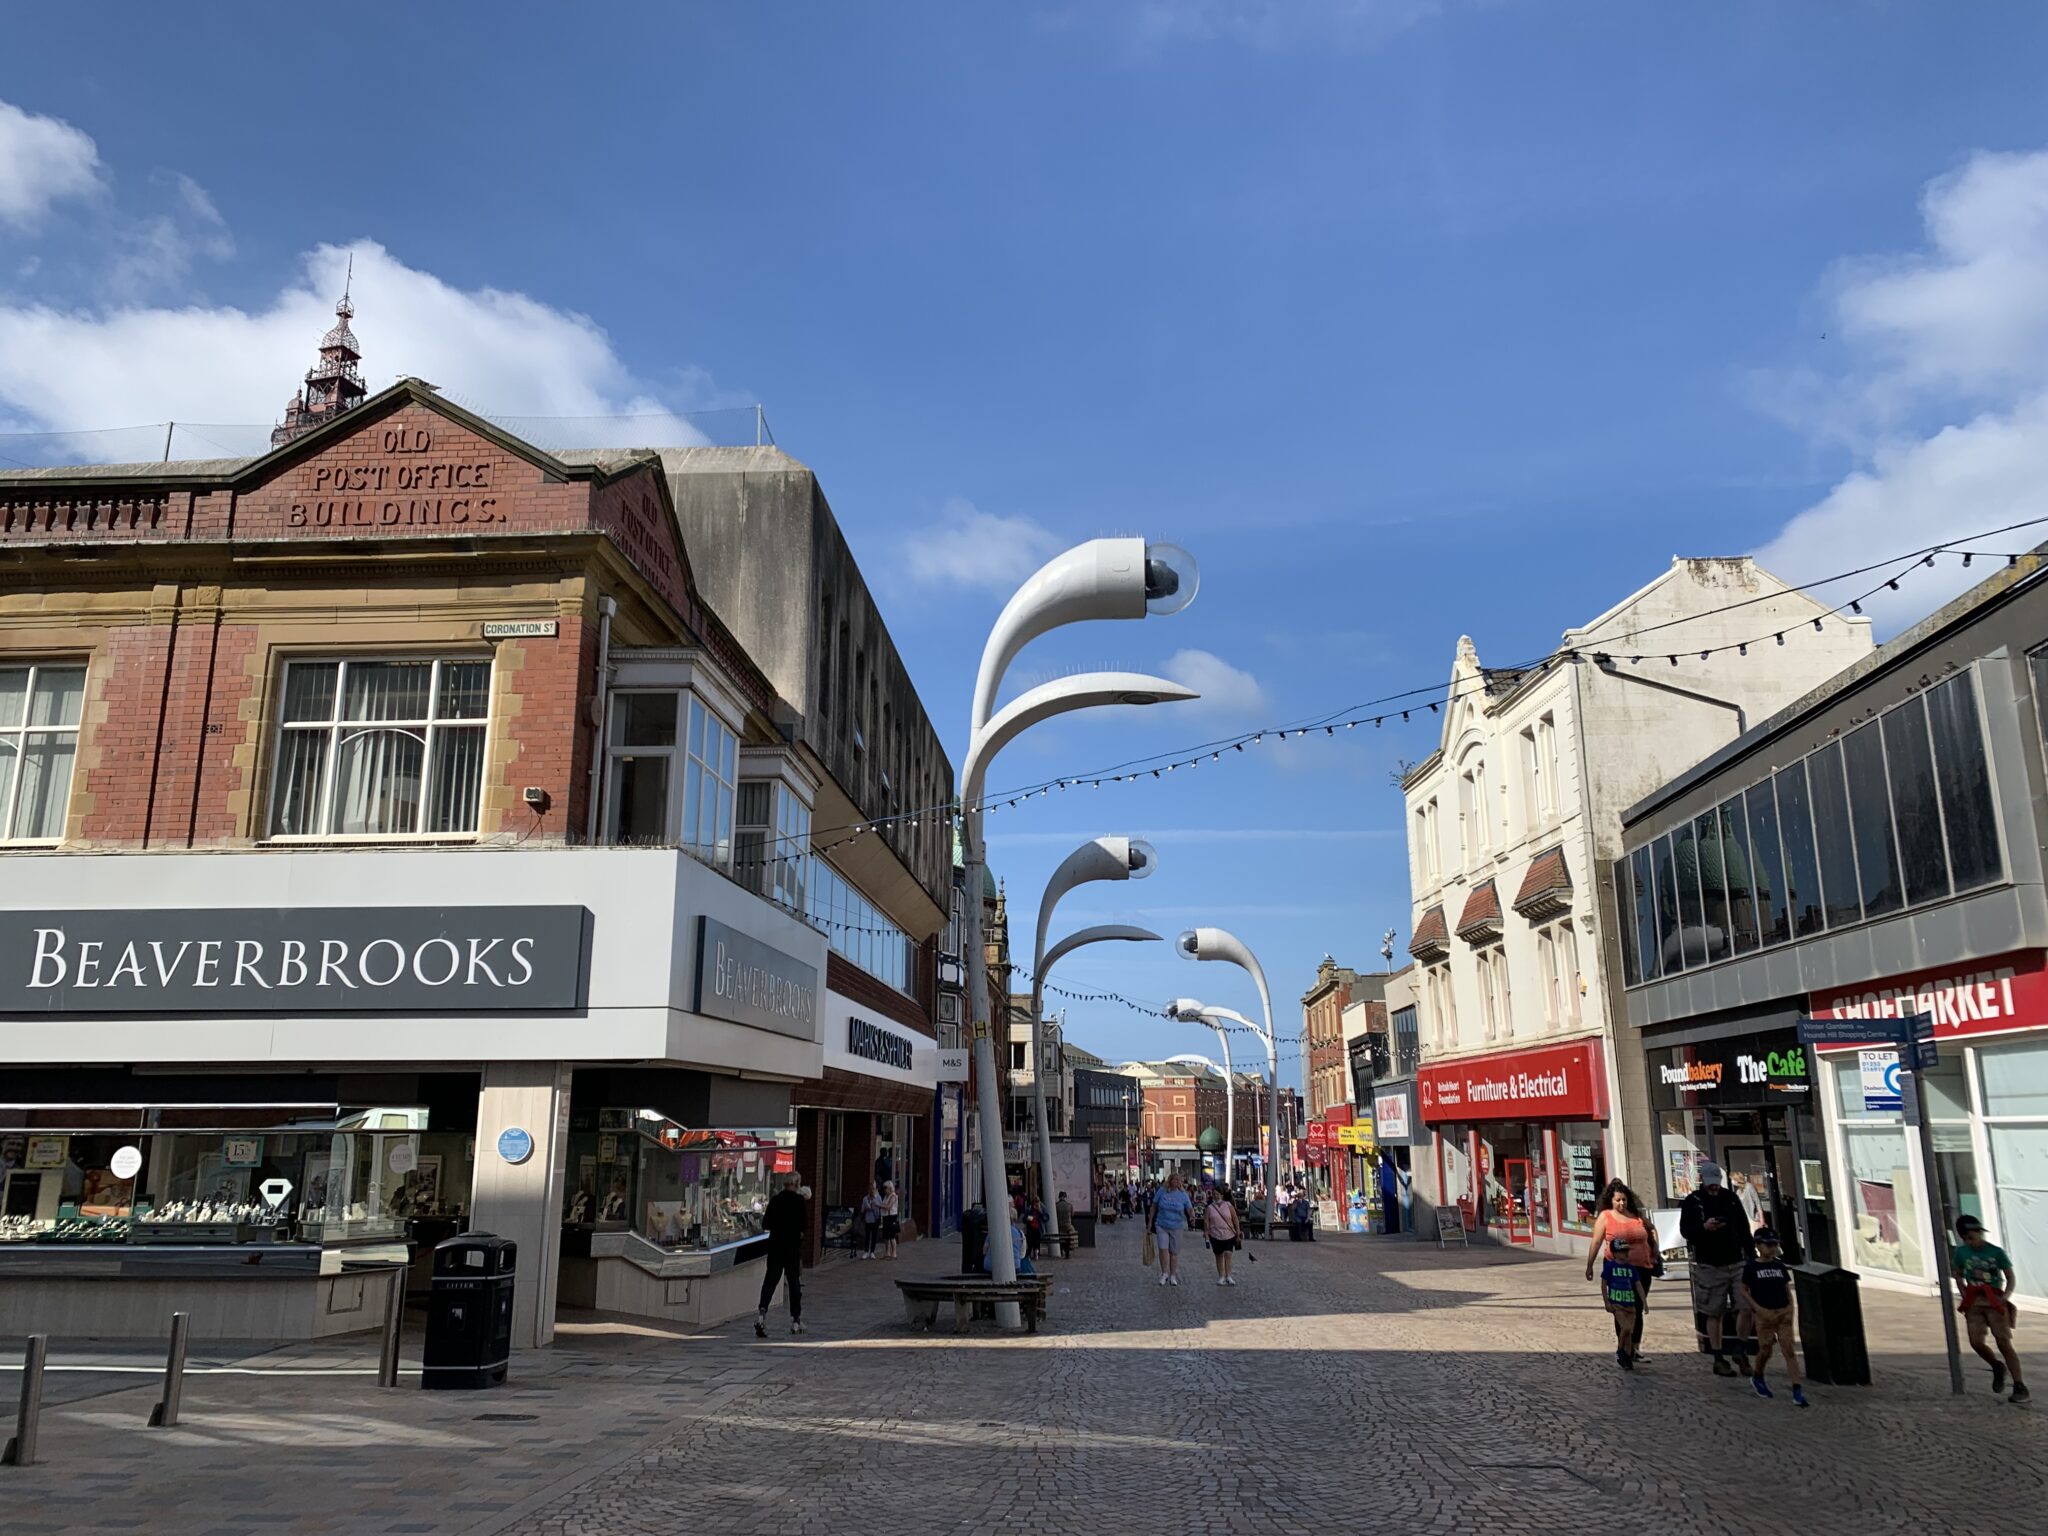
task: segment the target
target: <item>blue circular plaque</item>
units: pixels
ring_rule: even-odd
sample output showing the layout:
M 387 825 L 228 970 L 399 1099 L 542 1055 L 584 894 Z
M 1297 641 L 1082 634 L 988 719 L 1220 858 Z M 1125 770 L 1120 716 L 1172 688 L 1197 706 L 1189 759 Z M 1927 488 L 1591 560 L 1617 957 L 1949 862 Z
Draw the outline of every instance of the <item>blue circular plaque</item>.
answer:
M 513 1127 L 503 1131 L 497 1141 L 498 1155 L 509 1164 L 521 1164 L 532 1155 L 534 1144 L 531 1134 L 523 1128 Z

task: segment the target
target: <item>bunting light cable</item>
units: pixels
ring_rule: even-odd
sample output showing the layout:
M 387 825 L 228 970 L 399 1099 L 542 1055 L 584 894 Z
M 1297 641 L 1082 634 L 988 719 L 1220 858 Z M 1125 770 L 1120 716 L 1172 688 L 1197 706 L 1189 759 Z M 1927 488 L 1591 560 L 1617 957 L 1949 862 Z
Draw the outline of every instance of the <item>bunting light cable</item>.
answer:
M 1983 539 L 2048 523 L 2047 517 L 2025 520 L 1909 551 L 1793 586 L 1604 637 L 1586 647 L 1563 647 L 1525 663 L 1487 669 L 1470 684 L 1455 688 L 1438 681 L 1368 699 L 1334 711 L 1162 753 L 983 794 L 978 808 L 990 815 L 1056 792 L 1134 782 L 1216 762 L 1273 738 L 1280 741 L 1411 720 L 1418 713 L 1438 714 L 1445 704 L 1512 685 L 1530 674 L 1601 657 L 1636 665 L 1663 658 L 1670 666 L 1730 653 L 1746 657 L 1751 646 L 1784 643 L 1801 631 L 1819 628 L 1829 617 L 1861 615 L 1862 604 L 1882 592 L 1900 590 L 1899 581 L 1914 570 L 1933 568 L 1942 554 L 1958 555 L 1967 566 L 1977 559 L 2005 559 L 2010 567 L 2038 551 L 1991 550 L 1975 546 Z M 1890 572 L 1883 580 L 1816 615 L 1714 646 L 1661 651 L 1624 643 L 1799 592 L 1806 592 L 1881 570 Z M 811 852 L 827 853 L 894 824 L 955 818 L 959 805 L 949 802 L 811 831 Z M 766 839 L 770 845 L 800 837 L 800 833 Z M 818 843 L 818 834 L 842 834 Z

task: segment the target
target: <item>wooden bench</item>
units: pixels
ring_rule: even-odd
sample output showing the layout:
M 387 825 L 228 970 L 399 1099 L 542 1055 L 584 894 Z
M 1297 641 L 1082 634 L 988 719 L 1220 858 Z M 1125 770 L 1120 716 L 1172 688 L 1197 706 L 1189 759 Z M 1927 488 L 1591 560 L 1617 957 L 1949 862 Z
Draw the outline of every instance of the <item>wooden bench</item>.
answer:
M 965 1333 L 973 1317 L 984 1308 L 992 1309 L 998 1302 L 1011 1301 L 1019 1303 L 1028 1331 L 1034 1334 L 1044 1317 L 1051 1284 L 1050 1276 L 1020 1276 L 1014 1283 L 1002 1283 L 982 1274 L 894 1281 L 904 1298 L 907 1319 L 911 1327 L 928 1331 L 935 1326 L 939 1304 L 950 1301 L 954 1306 L 955 1332 Z

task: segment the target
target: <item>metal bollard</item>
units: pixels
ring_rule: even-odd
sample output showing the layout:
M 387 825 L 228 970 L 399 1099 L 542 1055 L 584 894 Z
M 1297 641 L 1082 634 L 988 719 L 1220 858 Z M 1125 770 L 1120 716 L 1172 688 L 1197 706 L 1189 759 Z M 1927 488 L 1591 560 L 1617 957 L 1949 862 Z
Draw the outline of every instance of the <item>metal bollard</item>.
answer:
M 379 1369 L 379 1387 L 394 1388 L 398 1385 L 400 1346 L 408 1270 L 402 1265 L 392 1267 L 389 1276 Z
M 0 1464 L 26 1466 L 34 1463 L 41 1405 L 41 1391 L 48 1346 L 48 1335 L 32 1335 L 28 1338 L 25 1352 L 16 1433 L 0 1452 Z
M 181 1406 L 189 1318 L 189 1313 L 175 1312 L 172 1316 L 172 1327 L 166 1367 L 163 1399 L 152 1409 L 148 1422 L 151 1427 L 176 1427 Z

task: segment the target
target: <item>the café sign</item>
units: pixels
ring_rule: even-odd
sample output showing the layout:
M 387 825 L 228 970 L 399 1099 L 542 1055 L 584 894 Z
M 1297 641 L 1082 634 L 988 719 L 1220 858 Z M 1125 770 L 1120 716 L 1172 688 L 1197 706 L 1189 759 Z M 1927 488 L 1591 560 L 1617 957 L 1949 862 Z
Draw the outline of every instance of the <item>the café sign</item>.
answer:
M 44 911 L 0 913 L 0 1014 L 314 1013 L 550 1010 L 581 1007 L 584 999 L 586 910 L 579 906 L 494 906 L 454 908 L 394 907 Z

